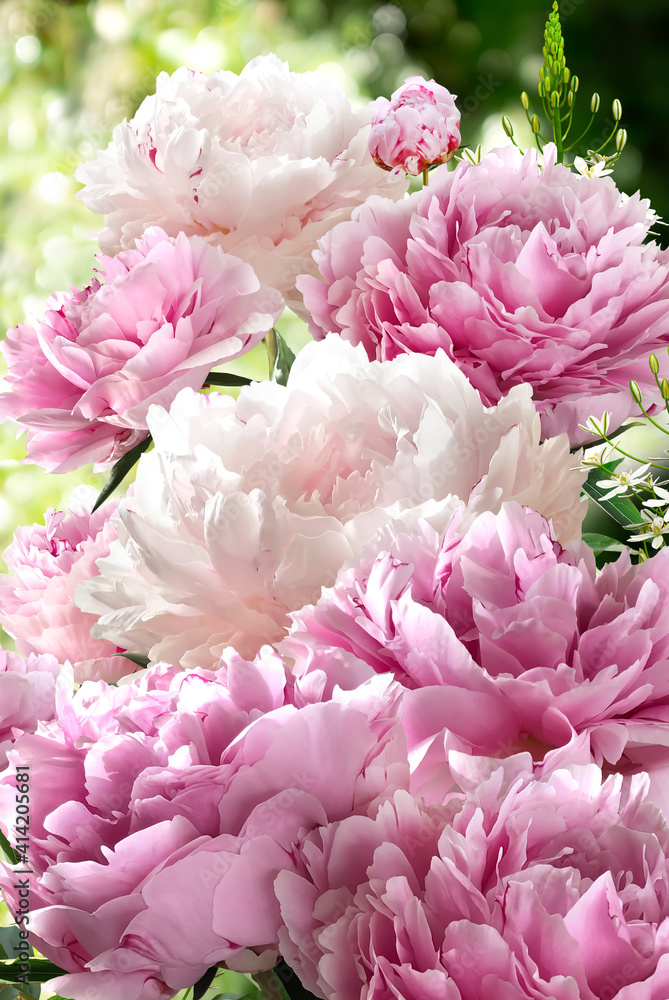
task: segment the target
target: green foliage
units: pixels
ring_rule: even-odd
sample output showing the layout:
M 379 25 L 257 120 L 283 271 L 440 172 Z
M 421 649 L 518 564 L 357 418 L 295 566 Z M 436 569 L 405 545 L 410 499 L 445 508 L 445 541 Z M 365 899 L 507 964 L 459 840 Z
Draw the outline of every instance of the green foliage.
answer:
M 627 496 L 614 496 L 606 500 L 602 499 L 610 490 L 605 487 L 598 486 L 597 482 L 604 479 L 608 475 L 613 475 L 623 459 L 617 459 L 596 467 L 591 470 L 583 487 L 584 491 L 601 506 L 603 510 L 621 525 L 625 526 L 639 521 L 639 513 L 637 508 Z
M 9 983 L 20 983 L 23 990 L 23 978 L 25 974 L 25 964 L 29 966 L 28 978 L 30 983 L 44 983 L 53 978 L 63 975 L 66 971 L 45 959 L 32 957 L 26 961 L 19 959 L 10 962 L 0 963 L 0 982 Z
M 132 448 L 117 461 L 110 471 L 109 477 L 107 482 L 100 492 L 92 509 L 94 511 L 100 507 L 120 486 L 139 460 L 141 454 L 147 450 L 153 441 L 149 436 Z
M 292 365 L 295 360 L 295 354 L 274 327 L 266 336 L 265 341 L 269 363 L 270 376 L 271 380 L 285 387 Z
M 18 852 L 13 848 L 4 834 L 0 830 L 0 851 L 4 857 L 10 864 L 14 866 L 18 864 L 19 858 Z
M 177 994 L 176 1000 L 196 1000 L 196 991 L 201 994 L 203 1000 L 264 1000 L 263 994 L 254 981 L 250 976 L 229 970 L 217 970 L 215 966 L 200 980 L 201 984 L 208 984 L 203 994 L 197 984 Z
M 148 667 L 150 661 L 148 656 L 143 654 L 127 652 L 112 654 L 116 656 L 122 656 L 134 663 L 140 668 L 144 668 Z

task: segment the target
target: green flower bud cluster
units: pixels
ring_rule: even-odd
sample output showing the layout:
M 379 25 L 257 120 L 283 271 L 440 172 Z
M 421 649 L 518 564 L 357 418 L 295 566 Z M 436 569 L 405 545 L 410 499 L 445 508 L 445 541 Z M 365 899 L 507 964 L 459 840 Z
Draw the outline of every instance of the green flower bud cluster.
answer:
M 579 82 L 577 77 L 572 75 L 566 64 L 565 54 L 557 0 L 554 0 L 552 9 L 545 27 L 543 53 L 544 63 L 540 70 L 540 80 L 538 86 L 538 93 L 542 103 L 544 114 L 550 124 L 557 149 L 557 160 L 562 163 L 564 151 L 564 140 L 563 120 L 571 118 L 571 111 Z M 541 123 L 538 115 L 531 112 L 528 94 L 524 91 L 521 97 L 521 102 L 539 150 L 548 139 L 541 133 Z
M 564 42 L 561 29 L 557 0 L 554 0 L 553 7 L 545 27 L 543 52 L 544 64 L 540 71 L 539 96 L 547 101 L 549 108 L 555 109 L 564 103 L 565 88 L 569 82 L 570 72 L 566 65 L 564 50 Z
M 564 162 L 564 153 L 574 150 L 589 132 L 600 106 L 600 96 L 597 92 L 592 95 L 590 103 L 591 118 L 589 124 L 577 139 L 566 143 L 572 127 L 576 94 L 579 87 L 579 78 L 571 73 L 566 64 L 564 45 L 559 15 L 558 0 L 553 0 L 553 5 L 546 24 L 544 34 L 543 59 L 538 86 L 538 91 L 544 115 L 550 127 L 557 150 L 557 162 Z M 622 104 L 617 98 L 613 101 L 612 110 L 614 123 L 612 132 L 596 150 L 587 150 L 586 171 L 590 174 L 595 171 L 600 172 L 614 164 L 627 143 L 627 132 L 619 126 L 622 116 Z M 541 119 L 532 111 L 528 94 L 524 91 L 521 95 L 521 103 L 539 150 L 543 148 L 542 144 L 550 140 L 542 132 Z M 602 154 L 602 150 L 613 140 L 616 149 L 611 154 Z M 505 131 L 516 145 L 508 118 L 504 124 Z

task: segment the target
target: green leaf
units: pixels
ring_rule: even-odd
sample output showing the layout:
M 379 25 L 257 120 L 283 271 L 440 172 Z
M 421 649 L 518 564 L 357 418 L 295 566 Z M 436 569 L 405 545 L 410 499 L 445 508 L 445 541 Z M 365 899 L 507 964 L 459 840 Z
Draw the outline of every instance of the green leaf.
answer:
M 92 513 L 101 506 L 111 495 L 120 484 L 136 463 L 143 452 L 150 446 L 152 440 L 150 435 L 121 457 L 112 468 L 110 474 L 108 481 L 101 491 L 92 509 Z
M 0 982 L 9 983 L 19 983 L 23 987 L 26 963 L 29 967 L 28 983 L 44 983 L 55 977 L 67 974 L 64 970 L 45 959 L 37 958 L 31 958 L 26 961 L 20 959 L 10 962 L 0 963 Z
M 629 549 L 628 547 L 618 539 L 599 533 L 594 532 L 592 533 L 583 533 L 582 540 L 597 554 L 606 551 L 614 551 L 621 552 Z
M 230 387 L 251 385 L 255 380 L 245 377 L 227 373 L 209 372 L 204 385 Z
M 144 668 L 148 667 L 150 661 L 148 656 L 143 654 L 126 652 L 116 653 L 111 655 L 116 656 L 122 656 L 128 659 L 140 667 Z
M 288 966 L 286 962 L 282 960 L 274 967 L 274 974 L 279 980 L 290 1000 L 315 1000 L 314 995 L 306 989 L 293 969 Z
M 200 1000 L 208 990 L 217 974 L 220 970 L 218 966 L 211 966 L 204 974 L 193 986 L 193 1000 Z
M 0 926 L 0 959 L 5 958 L 9 960 L 14 960 L 20 943 L 21 944 L 20 929 L 15 923 L 5 926 Z M 32 948 L 29 946 L 29 953 L 32 954 Z
M 13 941 L 15 925 L 6 926 L 0 927 L 0 960 L 9 959 L 14 959 L 14 939 Z
M 274 328 L 263 338 L 268 355 L 271 381 L 286 386 L 289 373 L 295 358 L 294 354 L 275 328 Z
M 22 994 L 33 997 L 38 1000 L 41 992 L 41 985 L 37 983 L 29 984 L 21 983 L 20 989 Z M 0 986 L 0 1000 L 17 1000 L 19 993 L 15 987 L 8 985 Z M 55 997 L 51 1000 L 61 1000 Z
M 221 969 L 212 984 L 213 991 L 219 991 L 211 1000 L 250 1000 L 263 1000 L 263 994 L 251 977 L 228 969 Z
M 21 941 L 19 927 L 15 924 L 7 926 L 0 926 L 0 951 L 9 961 L 14 961 Z M 22 993 L 27 994 L 38 1000 L 41 990 L 40 983 L 28 983 L 21 981 L 20 988 Z M 15 988 L 11 986 L 1 986 L 0 991 L 0 1000 L 15 1000 L 17 993 Z M 28 953 L 32 955 L 34 950 L 28 945 Z M 0 962 L 0 974 L 3 966 Z
M 621 459 L 596 467 L 591 470 L 586 481 L 583 486 L 583 490 L 607 513 L 621 525 L 625 526 L 640 522 L 640 515 L 637 508 L 627 496 L 614 496 L 607 500 L 601 499 L 610 491 L 610 487 L 600 487 L 595 484 L 599 481 L 606 478 L 606 472 L 613 473 L 622 460 Z
M 12 846 L 4 834 L 0 830 L 0 848 L 12 866 L 16 866 L 19 862 L 20 858 L 18 853 Z

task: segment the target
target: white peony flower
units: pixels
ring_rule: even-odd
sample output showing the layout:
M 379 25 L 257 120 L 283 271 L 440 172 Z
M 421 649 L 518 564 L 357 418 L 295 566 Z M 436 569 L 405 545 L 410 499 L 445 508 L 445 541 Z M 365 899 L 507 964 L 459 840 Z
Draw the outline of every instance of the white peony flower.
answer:
M 282 291 L 290 304 L 298 309 L 302 299 L 294 288 L 297 273 L 316 273 L 311 253 L 320 237 L 374 192 L 396 200 L 406 192 L 406 178 L 391 178 L 374 163 L 367 148 L 373 104 L 356 113 L 338 82 L 319 73 L 293 73 L 274 54 L 253 59 L 238 76 L 227 70 L 208 75 L 183 68 L 158 77 L 156 95 L 145 98 L 132 121 L 119 124 L 107 149 L 77 169 L 76 177 L 86 187 L 77 195 L 93 211 L 108 216 L 99 243 L 107 254 L 132 246 L 148 226 L 159 225 L 171 236 L 196 234 L 251 263 L 261 281 Z
M 318 600 L 322 587 L 331 585 L 343 563 L 358 553 L 383 525 L 395 517 L 409 524 L 421 516 L 442 531 L 457 504 L 468 504 L 462 530 L 481 510 L 497 511 L 504 500 L 518 500 L 550 518 L 562 543 L 579 535 L 585 508 L 578 495 L 587 470 L 574 470 L 566 435 L 540 443 L 540 422 L 531 400 L 531 386 L 518 386 L 494 408 L 486 408 L 469 382 L 442 350 L 433 357 L 405 353 L 388 362 L 368 362 L 363 347 L 353 347 L 334 335 L 306 347 L 297 357 L 286 388 L 266 381 L 242 389 L 238 401 L 225 395 L 180 391 L 169 412 L 153 405 L 147 418 L 156 447 L 140 459 L 133 499 L 120 504 L 119 540 L 98 564 L 101 575 L 78 589 L 79 607 L 101 616 L 92 633 L 128 649 L 185 666 L 209 666 L 229 643 L 247 658 L 284 635 L 289 613 Z

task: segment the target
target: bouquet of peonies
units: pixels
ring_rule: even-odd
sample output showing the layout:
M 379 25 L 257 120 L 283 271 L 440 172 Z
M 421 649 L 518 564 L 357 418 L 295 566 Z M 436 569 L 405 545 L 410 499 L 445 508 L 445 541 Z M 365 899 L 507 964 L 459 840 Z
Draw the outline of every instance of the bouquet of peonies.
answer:
M 579 81 L 567 70 L 556 4 L 546 27 L 538 112 L 521 96 L 536 148 L 523 153 L 507 118 L 508 146 L 486 153 L 461 147 L 455 99 L 436 83 L 412 77 L 391 97 L 354 112 L 338 84 L 315 73 L 294 74 L 274 56 L 256 58 L 241 72 L 160 74 L 155 94 L 117 128 L 108 148 L 78 170 L 84 203 L 106 218 L 91 284 L 50 298 L 43 319 L 11 329 L 3 346 L 8 372 L 0 412 L 27 430 L 27 459 L 54 473 L 92 464 L 111 473 L 101 496 L 84 486 L 40 525 L 18 528 L 0 587 L 0 622 L 16 643 L 0 660 L 0 886 L 15 925 L 0 927 L 0 979 L 26 1000 L 47 989 L 71 1000 L 158 1000 L 171 996 L 351 1000 L 664 1000 L 669 996 L 669 567 L 668 462 L 636 459 L 616 436 L 633 415 L 664 433 L 669 402 L 669 254 L 649 238 L 656 218 L 644 199 L 622 195 L 609 175 L 626 142 L 619 100 L 609 142 L 580 156 L 571 136 Z M 295 356 L 276 326 L 286 305 L 308 321 L 313 340 Z M 271 377 L 256 382 L 229 367 L 264 341 Z M 587 503 L 615 526 L 582 534 Z M 136 478 L 122 499 L 117 490 L 137 462 Z

